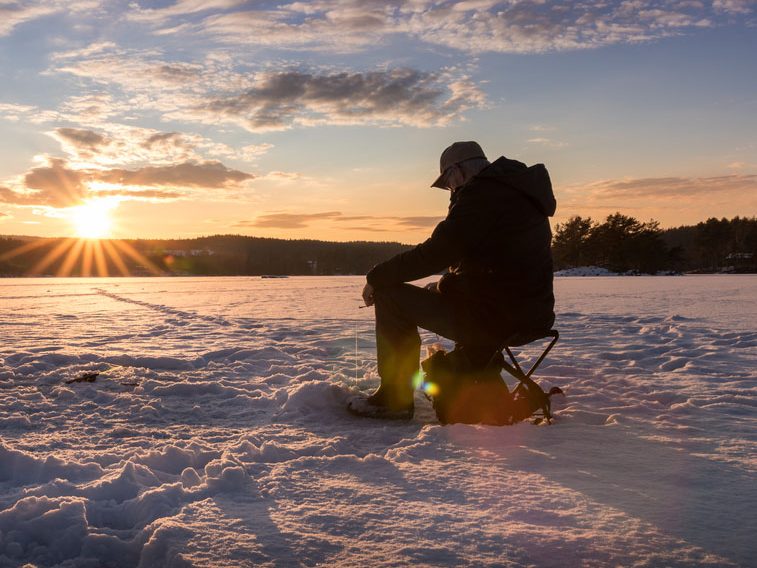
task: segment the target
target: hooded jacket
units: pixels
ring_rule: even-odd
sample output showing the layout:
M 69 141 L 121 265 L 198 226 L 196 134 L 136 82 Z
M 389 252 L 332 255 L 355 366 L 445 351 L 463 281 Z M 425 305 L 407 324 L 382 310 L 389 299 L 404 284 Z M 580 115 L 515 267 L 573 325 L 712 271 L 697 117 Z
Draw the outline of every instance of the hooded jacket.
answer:
M 548 218 L 555 213 L 556 205 L 548 172 L 542 163 L 529 167 L 518 161 L 501 157 L 469 180 L 452 195 L 447 217 L 437 225 L 429 239 L 413 248 L 375 266 L 367 275 L 367 281 L 376 289 L 414 280 L 438 273 L 448 267 L 450 271 L 440 280 L 439 290 L 455 304 L 461 325 L 482 327 L 489 335 L 502 339 L 515 332 L 542 330 L 551 326 L 554 320 L 553 271 L 551 251 L 551 233 Z

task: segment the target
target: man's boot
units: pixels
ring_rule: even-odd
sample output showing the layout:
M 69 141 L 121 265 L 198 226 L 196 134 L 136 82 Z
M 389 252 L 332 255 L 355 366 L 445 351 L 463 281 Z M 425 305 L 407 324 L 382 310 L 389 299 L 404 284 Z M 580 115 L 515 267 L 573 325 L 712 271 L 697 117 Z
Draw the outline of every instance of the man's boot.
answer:
M 391 389 L 381 386 L 370 396 L 359 395 L 352 398 L 348 403 L 348 409 L 352 414 L 363 417 L 394 420 L 410 420 L 413 416 L 414 411 L 413 390 L 400 394 Z

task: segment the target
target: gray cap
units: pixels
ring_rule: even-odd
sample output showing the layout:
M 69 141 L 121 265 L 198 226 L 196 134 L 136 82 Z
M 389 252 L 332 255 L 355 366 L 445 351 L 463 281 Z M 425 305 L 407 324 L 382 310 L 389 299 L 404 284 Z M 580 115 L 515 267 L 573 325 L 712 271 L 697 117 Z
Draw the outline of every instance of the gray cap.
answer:
M 447 170 L 453 165 L 471 159 L 487 159 L 480 145 L 474 141 L 461 141 L 455 142 L 444 150 L 440 158 L 440 175 L 430 186 L 446 189 L 445 181 Z

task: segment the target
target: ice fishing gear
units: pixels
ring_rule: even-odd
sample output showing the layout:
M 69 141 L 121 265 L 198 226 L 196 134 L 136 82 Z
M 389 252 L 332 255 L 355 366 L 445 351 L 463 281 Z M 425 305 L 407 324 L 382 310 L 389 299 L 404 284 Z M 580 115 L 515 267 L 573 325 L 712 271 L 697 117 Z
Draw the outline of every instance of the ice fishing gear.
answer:
M 421 363 L 424 374 L 423 390 L 431 400 L 438 419 L 442 424 L 459 423 L 474 423 L 494 425 L 508 425 L 533 417 L 536 423 L 543 421 L 551 423 L 551 396 L 564 393 L 556 386 L 545 392 L 532 378 L 533 374 L 557 341 L 560 335 L 555 329 L 544 334 L 512 336 L 493 356 L 459 345 L 449 352 L 439 349 L 435 350 Z M 525 373 L 509 347 L 524 345 L 545 337 L 553 337 L 551 342 L 531 368 Z M 500 374 L 503 369 L 519 381 L 511 392 Z M 512 364 L 504 360 L 503 349 L 508 355 Z

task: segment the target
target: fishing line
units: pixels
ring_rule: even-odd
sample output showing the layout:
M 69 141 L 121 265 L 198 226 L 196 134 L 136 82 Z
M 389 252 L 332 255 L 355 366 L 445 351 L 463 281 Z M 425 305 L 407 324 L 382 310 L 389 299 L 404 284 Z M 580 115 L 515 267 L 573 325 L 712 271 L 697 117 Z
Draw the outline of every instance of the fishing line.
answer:
M 359 320 L 356 319 L 355 322 L 355 381 L 356 387 L 358 382 L 358 330 Z

